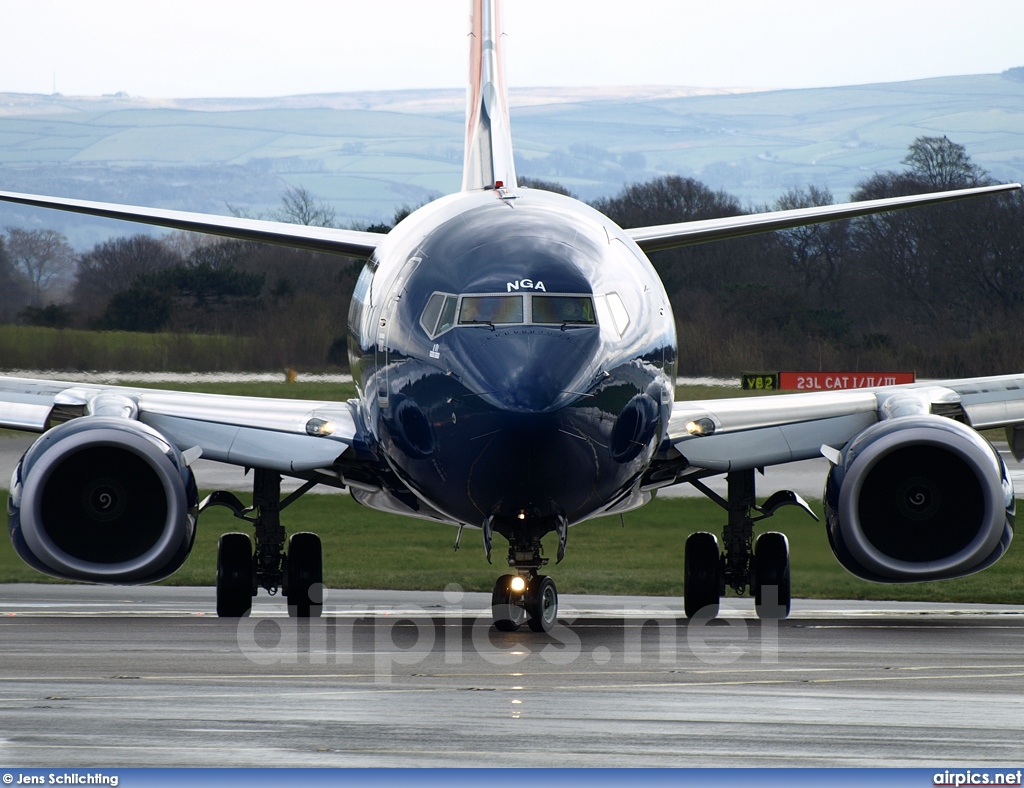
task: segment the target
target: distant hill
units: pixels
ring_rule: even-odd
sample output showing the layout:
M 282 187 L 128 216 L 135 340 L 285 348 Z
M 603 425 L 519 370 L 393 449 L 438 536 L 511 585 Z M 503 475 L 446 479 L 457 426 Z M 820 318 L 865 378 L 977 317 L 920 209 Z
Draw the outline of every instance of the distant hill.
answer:
M 0 189 L 225 213 L 227 203 L 255 214 L 273 208 L 288 185 L 302 185 L 333 206 L 343 221 L 370 222 L 389 219 L 397 205 L 416 203 L 458 189 L 461 171 L 464 97 L 458 90 L 334 94 L 263 99 L 148 99 L 126 96 L 80 97 L 0 94 Z M 999 179 L 1024 180 L 1024 84 L 1017 68 L 1000 75 L 979 75 L 849 87 L 777 91 L 710 91 L 681 87 L 534 89 L 512 91 L 512 126 L 522 175 L 559 181 L 587 200 L 619 191 L 623 184 L 669 173 L 691 175 L 752 205 L 771 202 L 789 187 L 810 184 L 829 187 L 838 199 L 845 199 L 858 182 L 877 170 L 899 169 L 908 144 L 918 135 L 946 135 L 967 148 L 973 160 Z M 110 234 L 133 231 L 119 224 L 6 206 L 0 208 L 0 226 L 51 226 L 64 230 L 80 249 Z

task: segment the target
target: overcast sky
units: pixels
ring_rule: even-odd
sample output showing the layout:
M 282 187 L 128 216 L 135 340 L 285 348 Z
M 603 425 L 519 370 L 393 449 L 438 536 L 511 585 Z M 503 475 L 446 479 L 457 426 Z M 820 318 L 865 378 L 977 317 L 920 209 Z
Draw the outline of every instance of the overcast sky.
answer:
M 406 88 L 461 88 L 465 85 L 468 1 L 459 0 L 89 0 L 0 0 L 0 91 L 50 93 L 54 86 L 64 95 L 96 95 L 121 91 L 148 97 L 238 97 Z M 1024 1 L 1009 0 L 507 0 L 505 10 L 509 81 L 512 86 L 681 85 L 708 87 L 804 87 L 904 80 L 956 74 L 992 73 L 1024 64 Z

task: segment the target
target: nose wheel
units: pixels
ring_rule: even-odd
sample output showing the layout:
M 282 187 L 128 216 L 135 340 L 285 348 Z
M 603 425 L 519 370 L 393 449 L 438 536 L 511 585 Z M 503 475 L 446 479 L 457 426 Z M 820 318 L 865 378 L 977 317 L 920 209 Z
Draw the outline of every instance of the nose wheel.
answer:
M 492 617 L 495 628 L 504 632 L 516 632 L 525 622 L 533 632 L 549 632 L 557 622 L 558 606 L 557 590 L 553 579 L 547 576 L 534 575 L 530 577 L 519 575 L 504 575 L 497 580 L 492 593 Z
M 526 618 L 526 613 L 522 599 L 525 589 L 525 582 L 519 575 L 505 575 L 498 578 L 492 592 L 492 616 L 494 627 L 500 631 L 509 632 L 517 631 Z M 521 587 L 515 588 L 521 583 Z
M 525 609 L 528 616 L 527 622 L 531 630 L 535 632 L 549 632 L 557 622 L 558 604 L 557 590 L 554 581 L 549 576 L 535 576 L 528 586 L 525 598 Z

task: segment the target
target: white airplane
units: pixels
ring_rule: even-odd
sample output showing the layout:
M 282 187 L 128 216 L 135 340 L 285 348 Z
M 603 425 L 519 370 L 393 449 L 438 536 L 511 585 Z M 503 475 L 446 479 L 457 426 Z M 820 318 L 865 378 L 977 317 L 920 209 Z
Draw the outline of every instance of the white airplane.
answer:
M 100 583 L 148 583 L 179 569 L 192 547 L 199 511 L 219 503 L 252 524 L 254 534 L 228 533 L 220 539 L 216 591 L 219 616 L 245 616 L 259 587 L 284 590 L 293 616 L 320 615 L 322 601 L 320 538 L 305 532 L 286 538 L 279 511 L 317 484 L 341 487 L 368 507 L 481 530 L 488 561 L 495 531 L 508 541 L 507 572 L 494 584 L 494 626 L 548 631 L 557 620 L 557 590 L 545 567 L 541 537 L 556 532 L 558 561 L 564 556 L 570 525 L 642 506 L 664 486 L 690 482 L 728 511 L 721 545 L 710 531 L 690 535 L 685 548 L 685 612 L 713 616 L 727 587 L 754 595 L 760 616 L 784 617 L 791 607 L 788 542 L 782 533 L 753 531 L 783 504 L 808 505 L 785 490 L 756 504 L 755 469 L 824 455 L 832 462 L 825 498 L 828 535 L 839 563 L 863 579 L 891 583 L 944 579 L 981 571 L 1000 558 L 1013 536 L 1014 492 L 1000 455 L 976 430 L 1005 426 L 1014 455 L 1024 457 L 1024 374 L 871 389 L 675 403 L 677 345 L 672 306 L 646 252 L 1018 189 L 1014 184 L 624 230 L 587 205 L 555 193 L 517 187 L 503 69 L 499 0 L 471 2 L 470 77 L 462 190 L 420 208 L 385 235 L 0 191 L 5 201 L 327 252 L 366 260 L 349 314 L 349 360 L 359 396 L 346 402 L 250 398 L 0 377 L 0 426 L 43 433 L 22 458 L 10 483 L 10 534 L 18 554 L 35 569 L 53 576 Z M 200 505 L 190 463 L 201 457 L 254 469 L 253 505 L 247 508 L 231 493 L 216 492 Z M 701 479 L 728 473 L 728 496 L 717 496 Z M 281 499 L 281 475 L 306 481 L 296 493 Z

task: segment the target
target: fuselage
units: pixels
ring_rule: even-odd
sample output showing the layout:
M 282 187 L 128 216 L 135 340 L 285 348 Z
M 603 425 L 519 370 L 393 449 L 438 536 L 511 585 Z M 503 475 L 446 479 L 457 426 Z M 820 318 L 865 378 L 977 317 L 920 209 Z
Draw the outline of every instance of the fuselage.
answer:
M 673 312 L 659 277 L 640 249 L 610 220 L 576 200 L 540 190 L 520 189 L 507 193 L 500 189 L 459 193 L 427 205 L 396 226 L 363 271 L 353 298 L 349 319 L 350 363 L 370 430 L 395 474 L 422 501 L 452 523 L 479 525 L 490 517 L 498 524 L 528 521 L 542 525 L 563 517 L 570 524 L 610 509 L 633 493 L 661 440 L 672 408 L 677 352 Z

